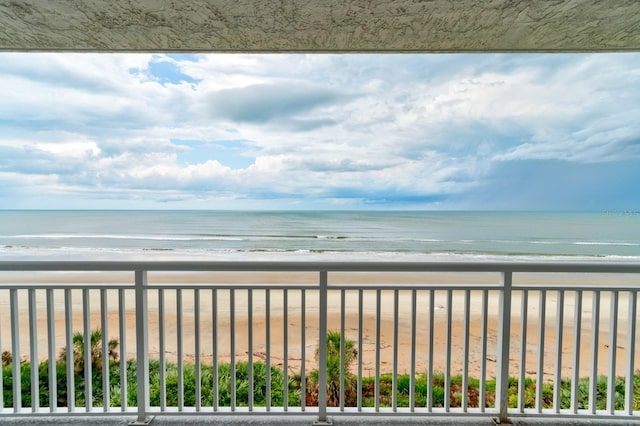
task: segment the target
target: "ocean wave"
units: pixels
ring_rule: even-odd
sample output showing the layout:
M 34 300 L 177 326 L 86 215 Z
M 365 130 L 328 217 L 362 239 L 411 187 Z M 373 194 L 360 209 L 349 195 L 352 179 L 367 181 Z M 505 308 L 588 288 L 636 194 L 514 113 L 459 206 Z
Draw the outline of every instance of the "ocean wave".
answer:
M 284 234 L 280 235 L 258 234 L 230 234 L 232 235 L 220 234 L 182 235 L 118 234 L 96 234 L 92 233 L 84 234 L 78 233 L 70 234 L 49 233 L 45 234 L 34 234 L 2 235 L 0 238 L 13 239 L 38 239 L 53 240 L 58 239 L 62 240 L 67 239 L 94 239 L 117 240 L 141 240 L 164 241 L 256 241 L 273 240 L 306 239 L 345 240 L 351 238 L 344 235 L 288 235 Z
M 532 240 L 534 241 L 529 241 L 529 243 L 533 244 L 552 245 L 567 244 L 567 242 L 559 241 L 554 241 L 536 240 Z
M 640 243 L 625 241 L 592 241 L 550 240 L 532 240 L 486 239 L 463 239 L 409 238 L 401 238 L 387 239 L 383 237 L 367 236 L 359 236 L 355 237 L 339 234 L 334 235 L 317 234 L 282 235 L 276 234 L 208 234 L 186 235 L 160 234 L 109 234 L 87 233 L 45 233 L 41 234 L 31 234 L 1 235 L 0 239 L 4 239 L 8 242 L 15 242 L 33 240 L 70 240 L 141 241 L 196 242 L 218 241 L 241 242 L 269 241 L 314 240 L 338 241 L 347 240 L 351 243 L 379 241 L 383 244 L 419 243 L 448 244 L 460 244 L 466 246 L 476 244 L 522 245 L 585 246 L 639 247 Z M 21 244 L 4 244 L 8 246 L 19 245 Z
M 246 239 L 238 236 L 212 235 L 208 236 L 186 236 L 164 235 L 140 235 L 132 234 L 128 235 L 108 234 L 24 234 L 18 235 L 1 236 L 0 238 L 23 239 L 44 239 L 49 240 L 58 239 L 62 240 L 69 239 L 94 239 L 117 240 L 132 240 L 169 241 L 205 241 L 209 240 L 214 241 L 242 241 Z
M 589 241 L 574 241 L 576 242 L 571 242 L 571 244 L 576 245 L 594 245 L 615 246 L 640 246 L 640 243 L 617 242 L 611 242 Z
M 591 246 L 621 246 L 640 247 L 640 243 L 627 242 L 613 241 L 568 241 L 560 240 L 556 241 L 544 240 L 533 240 L 525 242 L 530 244 L 551 245 L 568 245 Z
M 89 248 L 75 247 L 40 248 L 4 245 L 0 247 L 0 260 L 78 260 L 111 260 L 116 261 L 132 260 L 136 261 L 159 260 L 256 261 L 270 260 L 279 261 L 381 261 L 446 262 L 450 261 L 473 262 L 491 261 L 498 262 L 536 262 L 545 261 L 568 262 L 605 262 L 609 261 L 640 262 L 640 255 L 619 255 L 557 254 L 512 252 L 512 253 L 452 250 L 424 252 L 408 251 L 358 251 L 304 248 L 290 249 L 276 248 L 272 249 L 188 248 L 160 247 L 123 248 L 93 247 Z

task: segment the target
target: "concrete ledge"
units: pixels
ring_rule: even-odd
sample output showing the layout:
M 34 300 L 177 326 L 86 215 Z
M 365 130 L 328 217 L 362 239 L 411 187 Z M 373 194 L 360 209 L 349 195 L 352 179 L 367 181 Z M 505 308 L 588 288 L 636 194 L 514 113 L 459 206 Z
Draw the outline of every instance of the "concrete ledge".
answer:
M 0 51 L 154 51 L 243 52 L 435 52 L 592 51 L 640 51 L 640 2 L 635 0 L 401 0 L 388 1 L 346 0 L 303 1 L 297 0 L 200 0 L 180 1 L 158 0 L 19 0 L 0 0 Z

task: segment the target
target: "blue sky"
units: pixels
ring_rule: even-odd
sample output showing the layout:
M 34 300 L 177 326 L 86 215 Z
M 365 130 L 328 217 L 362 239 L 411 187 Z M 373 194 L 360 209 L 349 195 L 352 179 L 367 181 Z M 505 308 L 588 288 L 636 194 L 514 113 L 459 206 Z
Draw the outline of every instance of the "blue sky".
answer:
M 0 208 L 327 209 L 463 209 L 637 211 L 640 207 L 640 53 L 595 54 L 281 55 L 204 55 L 0 53 Z

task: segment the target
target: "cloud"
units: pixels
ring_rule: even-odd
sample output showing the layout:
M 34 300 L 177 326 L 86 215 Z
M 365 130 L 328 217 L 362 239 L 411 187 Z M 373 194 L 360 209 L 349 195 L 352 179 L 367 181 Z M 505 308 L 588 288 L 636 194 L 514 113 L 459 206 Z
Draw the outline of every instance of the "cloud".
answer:
M 271 84 L 261 84 L 244 87 L 221 90 L 210 95 L 211 115 L 216 119 L 226 119 L 237 122 L 260 123 L 265 123 L 275 120 L 281 120 L 288 121 L 304 115 L 322 106 L 329 105 L 341 99 L 344 96 L 331 88 L 309 85 Z M 300 120 L 301 124 L 316 124 L 316 127 L 331 123 L 331 120 L 325 119 L 323 120 Z M 314 126 L 307 126 L 309 130 Z
M 365 159 L 351 159 L 349 158 L 337 159 L 330 157 L 323 160 L 315 159 L 309 159 L 304 161 L 300 166 L 301 169 L 305 169 L 314 172 L 336 172 L 340 173 L 363 172 L 367 172 L 377 170 L 381 170 L 390 167 L 388 163 L 369 161 Z
M 613 193 L 624 204 L 632 201 L 617 189 L 637 178 L 629 165 L 640 159 L 640 54 L 548 55 L 96 55 L 1 53 L 0 58 L 0 196 L 7 205 L 47 206 L 46 197 L 68 196 L 76 205 L 105 206 L 117 198 L 119 206 L 254 206 L 276 208 L 293 204 L 341 208 L 411 206 L 418 208 L 526 208 L 539 206 L 587 208 L 590 203 L 614 203 Z M 549 175 L 562 184 L 564 197 L 552 195 Z M 589 180 L 590 173 L 613 173 L 614 179 Z M 586 190 L 579 180 L 591 182 Z
M 636 182 L 640 182 L 640 170 L 637 166 L 637 162 L 632 160 L 591 164 L 561 160 L 517 160 L 498 164 L 480 185 L 456 198 L 456 206 L 464 208 L 481 205 L 483 209 L 508 210 L 585 210 L 600 211 L 637 209 L 639 193 Z

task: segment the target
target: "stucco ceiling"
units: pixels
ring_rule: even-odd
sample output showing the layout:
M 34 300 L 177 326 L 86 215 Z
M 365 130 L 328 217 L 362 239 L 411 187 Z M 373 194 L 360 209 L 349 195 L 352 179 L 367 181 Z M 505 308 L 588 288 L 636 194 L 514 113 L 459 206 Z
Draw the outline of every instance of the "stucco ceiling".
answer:
M 379 52 L 394 51 L 417 52 L 610 51 L 640 51 L 640 1 L 632 0 L 314 0 L 0 0 L 0 51 L 92 51 L 291 52 Z

